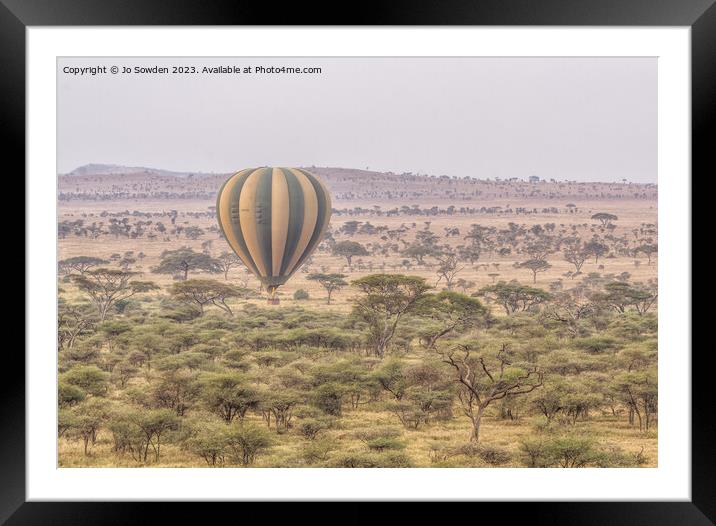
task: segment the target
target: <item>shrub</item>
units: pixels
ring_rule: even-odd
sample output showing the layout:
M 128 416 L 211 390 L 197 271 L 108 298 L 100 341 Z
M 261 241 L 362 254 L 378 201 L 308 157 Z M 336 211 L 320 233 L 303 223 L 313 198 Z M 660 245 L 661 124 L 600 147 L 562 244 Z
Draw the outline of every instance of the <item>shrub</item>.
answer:
M 58 399 L 60 407 L 71 406 L 76 404 L 84 400 L 86 396 L 85 391 L 75 385 L 69 384 L 60 380 L 58 388 Z
M 101 396 L 105 394 L 108 386 L 108 382 L 109 374 L 101 370 L 95 366 L 77 366 L 62 375 L 61 380 L 62 382 L 79 388 L 88 394 L 96 396 Z
M 523 463 L 527 466 L 532 468 L 547 467 L 551 464 L 551 458 L 544 441 L 540 439 L 526 439 L 521 442 L 519 447 L 523 455 Z
M 330 467 L 353 468 L 388 468 L 411 467 L 412 463 L 410 459 L 406 454 L 398 452 L 392 452 L 384 454 L 372 453 L 347 452 L 339 455 L 330 462 Z
M 310 296 L 308 292 L 303 289 L 299 289 L 294 292 L 293 296 L 294 300 L 301 301 L 310 299 Z
M 257 456 L 262 453 L 271 446 L 272 442 L 269 433 L 263 427 L 259 427 L 249 424 L 240 424 L 234 426 L 228 433 L 227 440 L 227 444 L 235 460 L 244 465 L 252 464 Z
M 183 448 L 203 458 L 209 466 L 220 466 L 224 464 L 226 455 L 228 451 L 229 439 L 229 434 L 225 424 L 217 422 L 204 422 L 199 425 L 193 433 L 182 445 Z
M 326 383 L 314 389 L 312 396 L 312 401 L 314 405 L 325 413 L 334 416 L 341 416 L 343 389 L 339 385 L 332 383 Z
M 302 421 L 299 425 L 298 430 L 301 436 L 309 440 L 315 440 L 318 434 L 322 431 L 328 429 L 331 425 L 330 419 L 322 418 L 313 418 Z
M 378 438 L 367 441 L 367 445 L 370 450 L 379 451 L 394 450 L 398 450 L 403 449 L 407 446 L 402 442 L 393 438 L 383 437 Z
M 483 445 L 479 447 L 478 452 L 479 457 L 485 462 L 491 465 L 500 465 L 508 463 L 511 459 L 511 454 L 507 450 L 494 446 Z
M 547 444 L 547 451 L 552 460 L 560 467 L 566 468 L 583 467 L 591 462 L 597 461 L 597 451 L 595 451 L 593 439 L 571 435 L 564 435 L 550 440 Z
M 324 462 L 328 459 L 330 452 L 334 450 L 337 446 L 333 441 L 327 440 L 322 440 L 318 439 L 310 442 L 305 445 L 302 451 L 303 460 L 308 464 L 314 464 Z

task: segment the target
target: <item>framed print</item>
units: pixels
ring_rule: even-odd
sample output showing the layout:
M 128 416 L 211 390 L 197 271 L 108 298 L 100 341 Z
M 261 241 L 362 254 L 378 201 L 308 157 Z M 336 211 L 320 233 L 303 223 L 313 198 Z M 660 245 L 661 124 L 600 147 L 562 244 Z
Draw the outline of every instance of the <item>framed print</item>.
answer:
M 131 504 L 88 504 L 92 501 L 528 501 L 543 522 L 710 524 L 714 516 L 711 404 L 704 353 L 691 347 L 691 173 L 714 168 L 706 133 L 712 128 L 716 10 L 709 2 L 616 5 L 550 2 L 529 9 L 503 4 L 380 7 L 351 21 L 288 11 L 282 25 L 269 25 L 270 9 L 241 13 L 232 6 L 92 5 L 69 1 L 56 11 L 41 3 L 5 2 L 3 9 L 3 101 L 8 152 L 26 176 L 26 353 L 7 374 L 2 447 L 3 517 L 8 523 L 53 522 L 132 520 Z

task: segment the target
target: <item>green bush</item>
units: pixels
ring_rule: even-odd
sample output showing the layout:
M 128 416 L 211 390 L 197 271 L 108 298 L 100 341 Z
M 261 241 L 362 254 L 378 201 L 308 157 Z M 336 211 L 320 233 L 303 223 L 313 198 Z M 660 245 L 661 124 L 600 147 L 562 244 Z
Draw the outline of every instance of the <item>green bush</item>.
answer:
M 384 454 L 374 453 L 346 452 L 334 457 L 329 464 L 330 467 L 353 468 L 388 468 L 411 467 L 412 463 L 410 459 L 406 454 L 398 452 L 392 452 Z
M 257 456 L 269 448 L 272 444 L 271 437 L 266 429 L 262 427 L 258 427 L 248 423 L 235 425 L 228 433 L 227 440 L 227 444 L 234 460 L 244 465 L 248 465 L 252 464 Z
M 294 292 L 293 296 L 294 300 L 301 301 L 310 299 L 310 296 L 308 292 L 303 289 L 299 289 Z
M 317 387 L 312 394 L 312 401 L 314 405 L 325 413 L 334 416 L 340 416 L 342 411 L 342 400 L 344 389 L 340 386 L 333 383 L 327 383 Z

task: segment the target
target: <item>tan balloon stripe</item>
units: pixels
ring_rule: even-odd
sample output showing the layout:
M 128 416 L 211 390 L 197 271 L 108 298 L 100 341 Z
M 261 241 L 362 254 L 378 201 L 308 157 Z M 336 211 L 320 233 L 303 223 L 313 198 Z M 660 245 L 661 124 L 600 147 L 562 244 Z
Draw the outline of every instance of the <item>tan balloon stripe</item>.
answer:
M 287 181 L 282 171 L 278 168 L 274 168 L 272 174 L 272 182 L 271 199 L 272 203 L 271 214 L 272 272 L 272 276 L 279 276 L 287 239 L 289 222 L 290 204 Z
M 291 173 L 297 178 L 302 189 L 304 200 L 304 220 L 299 241 L 286 269 L 285 274 L 290 275 L 294 270 L 295 266 L 303 254 L 313 234 L 318 216 L 318 201 L 315 190 L 306 176 L 301 172 L 294 169 L 290 169 Z
M 318 239 L 321 240 L 327 229 L 332 213 L 332 202 L 329 191 L 323 181 L 316 176 L 316 180 L 323 190 L 325 201 L 325 212 L 326 216 L 323 222 Z
M 255 273 L 256 267 L 249 254 L 242 250 L 241 244 L 235 235 L 231 219 L 232 192 L 241 179 L 252 170 L 248 169 L 239 172 L 230 178 L 220 190 L 218 207 L 220 220 L 219 223 L 221 229 L 230 246 L 246 266 Z
M 239 215 L 242 235 L 243 235 L 249 253 L 253 255 L 257 267 L 262 277 L 267 277 L 269 273 L 267 265 L 263 258 L 257 235 L 256 204 L 256 195 L 258 185 L 261 179 L 261 175 L 268 170 L 263 168 L 256 170 L 249 175 L 243 187 L 239 200 Z

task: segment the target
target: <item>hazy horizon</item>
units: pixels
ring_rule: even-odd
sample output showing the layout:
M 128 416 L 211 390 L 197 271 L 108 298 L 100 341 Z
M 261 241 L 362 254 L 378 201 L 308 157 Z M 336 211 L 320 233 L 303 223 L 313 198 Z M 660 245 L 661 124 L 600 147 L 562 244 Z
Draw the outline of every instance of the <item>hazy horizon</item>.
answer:
M 183 172 L 228 173 L 249 166 L 319 166 L 490 179 L 526 179 L 531 176 L 562 181 L 657 183 L 656 58 L 251 58 L 137 59 L 58 58 L 57 173 L 67 173 L 85 164 L 107 164 Z M 73 76 L 62 72 L 64 66 L 123 65 L 190 65 L 275 65 L 320 67 L 323 73 L 300 75 L 278 74 L 117 75 Z

